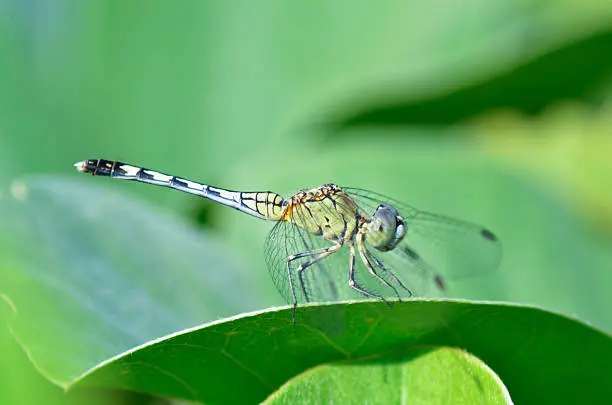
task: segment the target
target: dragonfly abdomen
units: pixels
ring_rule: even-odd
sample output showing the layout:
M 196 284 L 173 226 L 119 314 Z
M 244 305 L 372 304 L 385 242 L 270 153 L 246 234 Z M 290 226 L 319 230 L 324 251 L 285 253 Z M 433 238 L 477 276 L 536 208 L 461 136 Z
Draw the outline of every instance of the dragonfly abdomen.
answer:
M 269 220 L 279 220 L 283 214 L 286 204 L 282 196 L 272 192 L 241 192 L 228 190 L 207 185 L 144 168 L 127 164 L 122 162 L 99 159 L 91 159 L 74 164 L 79 171 L 98 176 L 104 176 L 119 179 L 136 181 L 170 188 L 196 195 L 198 195 L 256 217 Z
M 258 212 L 264 219 L 273 220 L 280 220 L 284 213 L 287 204 L 283 197 L 278 194 L 271 192 L 240 192 L 240 198 L 242 205 L 253 211 Z

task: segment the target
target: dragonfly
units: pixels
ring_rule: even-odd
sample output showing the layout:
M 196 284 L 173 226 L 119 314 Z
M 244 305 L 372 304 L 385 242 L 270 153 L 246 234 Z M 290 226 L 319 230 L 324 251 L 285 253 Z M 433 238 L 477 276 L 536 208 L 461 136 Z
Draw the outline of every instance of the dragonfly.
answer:
M 501 260 L 501 242 L 491 230 L 476 224 L 420 210 L 388 197 L 371 191 L 329 184 L 301 190 L 287 198 L 271 191 L 259 192 L 234 191 L 212 186 L 126 163 L 102 159 L 89 159 L 74 164 L 78 171 L 93 175 L 140 182 L 165 187 L 200 196 L 258 218 L 276 222 L 264 243 L 265 259 L 272 279 L 278 291 L 293 308 L 292 319 L 294 323 L 298 305 L 313 302 L 330 302 L 355 299 L 375 299 L 389 303 L 424 294 L 431 285 L 441 292 L 447 291 L 446 280 L 486 274 L 496 270 Z

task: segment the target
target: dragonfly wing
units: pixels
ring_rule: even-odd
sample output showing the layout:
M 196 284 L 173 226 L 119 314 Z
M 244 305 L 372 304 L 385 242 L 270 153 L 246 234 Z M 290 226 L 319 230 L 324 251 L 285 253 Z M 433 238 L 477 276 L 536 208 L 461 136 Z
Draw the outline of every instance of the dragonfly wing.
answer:
M 428 283 L 432 282 L 442 289 L 444 278 L 455 279 L 486 274 L 496 270 L 501 260 L 502 251 L 500 242 L 492 232 L 479 225 L 419 210 L 388 197 L 369 191 L 351 188 L 344 188 L 356 201 L 366 216 L 371 216 L 380 204 L 392 204 L 404 218 L 406 225 L 406 234 L 401 243 L 394 249 L 388 252 L 379 252 L 371 248 L 377 256 L 388 257 L 399 273 L 419 273 L 409 277 L 413 279 L 424 278 Z M 421 290 L 427 286 L 421 286 Z
M 264 245 L 264 254 L 267 266 L 274 284 L 279 292 L 287 303 L 293 303 L 292 290 L 289 280 L 289 274 L 286 268 L 286 258 L 296 251 L 295 241 L 287 238 L 294 231 L 290 228 L 294 225 L 284 221 L 277 222 L 266 238 Z
M 341 282 L 347 283 L 348 256 L 344 248 L 307 267 L 303 271 L 298 272 L 300 266 L 305 266 L 309 261 L 318 258 L 316 254 L 304 256 L 288 262 L 289 257 L 328 248 L 334 246 L 332 242 L 325 240 L 319 236 L 309 234 L 290 221 L 281 221 L 276 224 L 268 236 L 265 243 L 265 255 L 268 268 L 275 285 L 288 304 L 293 304 L 295 300 L 299 304 L 311 302 L 331 302 L 342 299 L 339 289 Z

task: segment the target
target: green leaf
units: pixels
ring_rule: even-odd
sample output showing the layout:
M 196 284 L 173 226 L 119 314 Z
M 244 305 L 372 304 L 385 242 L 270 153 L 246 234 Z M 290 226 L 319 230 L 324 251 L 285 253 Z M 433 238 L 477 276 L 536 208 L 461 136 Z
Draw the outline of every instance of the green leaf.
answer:
M 16 183 L 0 202 L 0 258 L 0 292 L 5 301 L 0 304 L 16 337 L 40 371 L 59 385 L 66 386 L 86 370 L 115 355 L 156 338 L 195 325 L 268 305 L 274 301 L 259 293 L 253 283 L 249 265 L 215 238 L 203 235 L 179 220 L 88 182 L 76 182 L 47 177 Z
M 372 356 L 425 345 L 459 347 L 478 357 L 502 379 L 516 403 L 529 404 L 585 402 L 593 403 L 612 394 L 612 387 L 606 383 L 612 376 L 612 339 L 603 333 L 575 320 L 536 308 L 502 304 L 453 301 L 414 300 L 396 304 L 391 308 L 380 302 L 364 302 L 309 306 L 298 309 L 297 324 L 291 324 L 291 309 L 270 310 L 207 325 L 170 336 L 120 356 L 87 374 L 76 383 L 128 388 L 160 395 L 186 398 L 207 403 L 251 403 L 261 401 L 288 380 L 313 367 L 342 360 L 367 360 Z
M 584 33 L 576 38 L 531 58 L 527 57 L 514 68 L 504 68 L 498 72 L 489 72 L 478 80 L 462 87 L 450 89 L 427 99 L 414 98 L 409 91 L 393 100 L 383 100 L 353 111 L 342 111 L 336 119 L 339 127 L 364 126 L 445 126 L 463 123 L 494 111 L 511 111 L 517 114 L 517 122 L 527 117 L 537 119 L 540 114 L 568 100 L 579 101 L 591 107 L 600 106 L 601 94 L 611 67 L 609 62 L 601 60 L 598 56 L 612 53 L 612 31 L 608 28 L 603 30 Z M 492 134 L 491 128 L 485 126 L 481 129 L 486 133 L 487 139 L 496 140 L 504 137 Z M 489 60 L 480 63 L 490 68 Z M 486 52 L 492 55 L 497 51 L 491 49 Z
M 326 403 L 409 404 L 453 404 L 457 405 L 500 404 L 511 404 L 512 402 L 506 388 L 493 371 L 477 358 L 462 350 L 451 348 L 420 347 L 406 349 L 405 351 L 378 356 L 359 361 L 349 361 L 319 366 L 292 379 L 270 397 L 264 404 Z
M 481 134 L 481 139 L 485 147 L 495 156 L 515 167 L 532 173 L 532 177 L 543 182 L 551 178 L 559 178 L 557 187 L 561 188 L 566 199 L 570 200 L 578 209 L 583 217 L 590 220 L 592 227 L 612 236 L 612 187 L 601 187 L 607 182 L 612 169 L 612 161 L 609 157 L 609 152 L 612 148 L 612 139 L 609 135 L 612 124 L 612 103 L 608 103 L 595 110 L 579 103 L 566 102 L 553 108 L 538 116 L 529 119 L 507 111 L 481 117 L 474 131 Z M 492 132 L 497 134 L 496 139 L 489 139 L 486 135 Z M 611 50 L 607 53 L 612 53 L 612 32 L 608 43 Z M 612 100 L 612 84 L 609 91 Z

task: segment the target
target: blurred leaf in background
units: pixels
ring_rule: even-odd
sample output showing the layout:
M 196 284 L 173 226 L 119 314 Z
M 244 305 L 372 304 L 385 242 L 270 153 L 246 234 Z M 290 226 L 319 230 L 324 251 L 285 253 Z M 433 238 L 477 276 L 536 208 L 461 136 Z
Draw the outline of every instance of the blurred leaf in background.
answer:
M 24 353 L 24 349 L 10 332 L 8 328 L 2 327 L 0 331 L 0 345 L 2 356 L 0 364 L 0 397 L 3 403 L 12 404 L 33 404 L 42 403 L 52 405 L 101 405 L 112 404 L 119 405 L 142 404 L 169 405 L 168 402 L 156 399 L 154 403 L 151 396 L 122 390 L 82 389 L 71 390 L 68 394 L 61 387 L 51 384 L 47 378 L 51 377 L 42 370 L 33 368 L 28 353 Z M 3 317 L 12 315 L 4 313 L 5 308 L 10 311 L 10 306 L 3 306 L 6 298 L 0 298 L 4 301 L 0 307 Z
M 121 1 L 0 1 L 0 202 L 12 204 L 22 176 L 44 173 L 58 195 L 76 193 L 71 183 L 52 177 L 77 175 L 71 165 L 74 161 L 99 157 L 121 160 L 224 187 L 243 190 L 271 190 L 285 194 L 329 182 L 371 189 L 424 209 L 476 222 L 496 230 L 504 245 L 504 263 L 495 275 L 452 285 L 453 294 L 458 297 L 532 303 L 574 315 L 612 332 L 612 299 L 606 287 L 612 284 L 612 220 L 610 115 L 612 86 L 612 10 L 607 0 L 485 2 L 476 0 L 446 1 L 388 1 L 382 6 L 369 1 L 306 2 L 251 1 Z M 200 254 L 218 252 L 218 279 L 237 270 L 220 252 L 235 252 L 249 267 L 248 283 L 254 291 L 235 312 L 281 303 L 265 268 L 261 244 L 271 225 L 192 197 L 140 185 L 83 178 L 100 186 L 100 193 L 128 193 L 203 225 Z M 74 276 L 80 274 L 79 238 L 70 232 L 79 225 L 63 205 L 56 234 L 38 233 L 45 214 L 57 209 L 42 199 L 30 202 L 40 211 L 2 211 L 8 227 L 0 228 L 0 292 L 11 291 L 30 303 L 17 309 L 25 326 L 30 320 L 27 309 L 45 308 L 48 296 L 21 290 L 24 275 L 45 274 L 45 263 Z M 221 315 L 219 308 L 194 304 L 171 327 L 179 329 Z M 98 252 L 123 277 L 147 272 L 117 251 Z M 135 237 L 129 253 L 146 261 L 146 243 Z M 162 249 L 149 259 L 161 268 L 176 258 Z M 194 264 L 182 263 L 166 270 L 168 284 Z M 66 282 L 44 288 L 78 292 L 78 285 Z M 49 323 L 61 325 L 70 309 L 63 308 Z M 144 299 L 141 310 L 157 313 Z M 100 290 L 113 288 L 100 276 Z M 51 339 L 61 336 L 61 328 L 45 337 Z M 133 225 L 135 234 L 151 229 Z M 113 227 L 104 233 L 112 239 Z

